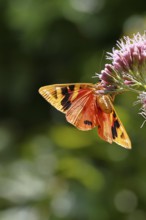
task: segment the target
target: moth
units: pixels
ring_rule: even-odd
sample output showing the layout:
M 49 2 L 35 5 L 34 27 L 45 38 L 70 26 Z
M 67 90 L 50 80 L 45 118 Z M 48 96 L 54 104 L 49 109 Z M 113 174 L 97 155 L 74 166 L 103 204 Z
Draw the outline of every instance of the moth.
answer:
M 72 124 L 77 128 L 84 131 L 90 130 L 97 126 L 98 131 L 98 135 L 104 140 L 110 143 L 114 142 L 121 146 L 125 148 L 131 148 L 131 142 L 127 133 L 124 127 L 117 114 L 113 105 L 114 96 L 99 93 L 99 90 L 103 89 L 100 83 L 95 84 L 89 83 L 71 83 L 67 84 L 56 84 L 52 85 L 44 86 L 39 89 L 39 92 L 43 97 L 48 102 L 58 110 L 65 114 L 67 121 Z

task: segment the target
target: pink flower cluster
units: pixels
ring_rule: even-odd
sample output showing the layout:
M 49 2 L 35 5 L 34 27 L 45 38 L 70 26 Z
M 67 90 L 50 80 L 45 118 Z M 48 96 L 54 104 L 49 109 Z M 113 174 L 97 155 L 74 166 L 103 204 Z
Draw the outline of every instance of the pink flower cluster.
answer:
M 146 34 L 141 35 L 138 32 L 135 36 L 134 34 L 132 39 L 127 36 L 117 42 L 117 49 L 113 48 L 113 49 L 112 53 L 107 53 L 107 60 L 111 60 L 111 64 L 106 64 L 104 70 L 101 71 L 100 79 L 101 79 L 103 85 L 107 88 L 112 85 L 116 85 L 117 89 L 118 87 L 120 88 L 127 89 L 127 86 L 140 86 L 145 87 L 146 81 Z
M 121 92 L 128 91 L 132 91 L 137 93 L 138 95 L 138 99 L 136 103 L 139 103 L 143 106 L 139 109 L 141 110 L 140 114 L 144 117 L 146 122 L 146 32 L 142 35 L 139 33 L 133 35 L 133 39 L 127 36 L 123 37 L 124 38 L 119 41 L 117 41 L 117 49 L 113 48 L 112 53 L 108 52 L 107 55 L 107 59 L 111 61 L 111 64 L 106 64 L 104 70 L 101 71 L 101 74 L 96 74 L 99 78 L 104 89 L 101 93 L 113 93 L 117 94 Z

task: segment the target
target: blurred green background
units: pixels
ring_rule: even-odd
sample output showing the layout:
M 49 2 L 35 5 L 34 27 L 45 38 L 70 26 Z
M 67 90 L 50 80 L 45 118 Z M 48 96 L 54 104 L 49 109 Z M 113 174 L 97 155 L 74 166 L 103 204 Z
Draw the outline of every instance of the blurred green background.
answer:
M 133 149 L 129 151 L 115 144 L 111 145 L 99 139 L 96 129 L 88 132 L 79 131 L 66 122 L 64 115 L 57 111 L 44 100 L 38 93 L 39 87 L 49 84 L 73 82 L 88 82 L 97 83 L 97 78 L 91 77 L 104 68 L 106 51 L 111 51 L 118 39 L 125 35 L 131 36 L 138 31 L 143 33 L 146 26 L 146 1 L 119 0 L 0 0 L 0 100 L 1 104 L 0 111 L 0 220 L 111 220 L 146 220 L 146 127 L 140 128 L 143 119 L 137 114 L 140 106 L 132 106 L 137 97 L 130 93 L 119 95 L 115 102 L 116 109 L 132 141 Z

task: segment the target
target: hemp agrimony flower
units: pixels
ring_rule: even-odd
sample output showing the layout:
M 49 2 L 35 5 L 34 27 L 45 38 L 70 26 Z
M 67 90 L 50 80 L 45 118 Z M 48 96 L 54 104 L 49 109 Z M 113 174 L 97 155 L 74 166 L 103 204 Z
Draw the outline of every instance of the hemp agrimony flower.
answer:
M 106 64 L 104 70 L 102 70 L 100 75 L 98 74 L 97 74 L 102 84 L 105 89 L 104 92 L 117 94 L 121 92 L 128 91 L 132 91 L 138 93 L 138 99 L 137 103 L 141 103 L 142 106 L 141 109 L 142 112 L 140 113 L 145 119 L 146 117 L 146 32 L 142 35 L 139 33 L 133 35 L 133 39 L 127 36 L 123 37 L 124 38 L 119 41 L 117 41 L 117 49 L 113 48 L 112 52 L 108 52 L 107 55 L 107 59 L 111 61 L 111 64 Z

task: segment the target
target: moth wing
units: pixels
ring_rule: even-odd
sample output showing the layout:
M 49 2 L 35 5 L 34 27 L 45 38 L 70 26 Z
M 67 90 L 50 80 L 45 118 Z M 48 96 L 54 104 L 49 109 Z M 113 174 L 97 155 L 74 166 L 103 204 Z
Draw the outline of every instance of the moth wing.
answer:
M 96 97 L 94 93 L 94 84 L 88 83 L 76 83 L 74 84 L 56 84 L 42 87 L 39 89 L 39 93 L 52 105 L 58 110 L 66 114 L 66 118 L 68 122 L 72 124 L 81 130 L 89 130 L 97 126 L 97 114 Z
M 68 84 L 56 84 L 52 85 L 44 86 L 39 89 L 39 92 L 46 100 L 48 102 L 58 110 L 64 113 L 68 112 L 67 111 L 70 107 L 72 103 L 77 96 L 80 90 L 84 89 L 84 87 L 91 87 L 94 85 L 89 83 L 90 84 L 82 83 L 84 84 L 77 83 L 71 84 L 72 83 Z
M 123 147 L 126 148 L 130 149 L 131 147 L 131 142 L 129 137 L 124 127 L 115 110 L 113 104 L 112 106 L 112 102 L 111 104 L 113 109 L 111 113 L 109 114 L 104 113 L 103 111 L 99 111 L 98 114 L 98 122 L 99 124 L 98 129 L 98 133 L 101 138 L 110 143 L 114 142 Z
M 65 100 L 65 97 L 67 101 L 65 102 L 69 101 L 70 92 L 66 91 L 67 85 L 65 84 L 56 84 L 52 85 L 44 86 L 39 89 L 39 93 L 43 96 L 43 98 L 58 110 L 64 113 L 66 112 L 66 111 L 62 103 L 63 103 L 63 100 Z
M 110 114 L 108 114 L 104 112 L 100 109 L 99 108 L 98 115 L 98 135 L 104 140 L 110 143 L 114 142 L 113 141 L 112 133 L 111 128 L 111 121 Z
M 96 100 L 96 96 L 92 88 L 88 88 L 88 85 L 84 90 L 80 90 L 77 97 L 76 98 L 73 102 L 69 110 L 67 111 L 66 116 L 67 121 L 69 122 L 81 130 L 90 130 L 98 125 L 97 122 L 98 109 L 97 107 Z
M 131 149 L 131 142 L 129 137 L 123 125 L 114 108 L 113 107 L 113 111 L 110 116 L 112 125 L 112 131 L 113 141 L 118 144 L 126 148 Z

